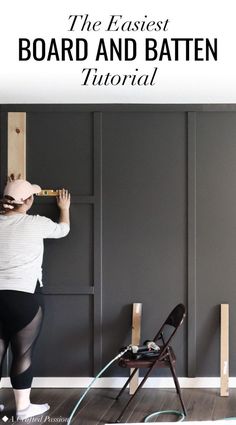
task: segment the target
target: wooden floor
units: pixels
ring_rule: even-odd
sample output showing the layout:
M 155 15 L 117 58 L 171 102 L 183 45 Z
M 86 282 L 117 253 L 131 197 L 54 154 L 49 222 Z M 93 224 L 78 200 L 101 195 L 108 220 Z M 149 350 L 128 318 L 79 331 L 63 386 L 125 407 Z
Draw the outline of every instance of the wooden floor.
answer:
M 188 413 L 187 419 L 192 421 L 197 420 L 213 420 L 236 416 L 236 389 L 231 389 L 229 397 L 220 397 L 217 389 L 182 389 L 183 395 Z M 128 399 L 128 393 L 124 394 L 118 402 L 114 400 L 118 390 L 114 389 L 92 389 L 87 395 L 82 404 L 72 423 L 80 425 L 100 425 L 110 422 L 114 422 L 118 416 L 122 408 L 124 401 Z M 40 417 L 34 417 L 35 420 L 27 423 L 44 423 L 65 424 L 73 408 L 83 392 L 81 389 L 33 389 L 32 394 L 31 401 L 37 403 L 48 402 L 51 407 L 49 411 Z M 142 389 L 127 411 L 123 420 L 123 423 L 142 422 L 145 416 L 159 410 L 165 410 L 172 409 L 181 410 L 175 390 L 171 389 Z M 5 415 L 9 418 L 7 424 L 17 423 L 12 417 L 14 414 L 14 403 L 13 394 L 11 389 L 0 389 L 0 400 L 5 404 L 5 411 L 0 413 L 1 420 Z M 175 421 L 176 418 L 169 416 L 159 417 L 157 421 Z

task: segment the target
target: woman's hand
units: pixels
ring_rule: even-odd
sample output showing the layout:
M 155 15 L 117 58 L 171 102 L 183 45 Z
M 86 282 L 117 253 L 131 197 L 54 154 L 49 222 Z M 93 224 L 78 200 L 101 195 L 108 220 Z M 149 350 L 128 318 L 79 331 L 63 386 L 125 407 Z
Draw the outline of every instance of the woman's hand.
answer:
M 70 206 L 70 193 L 65 189 L 61 189 L 63 190 L 59 190 L 59 195 L 57 197 L 57 204 L 60 210 L 69 210 Z

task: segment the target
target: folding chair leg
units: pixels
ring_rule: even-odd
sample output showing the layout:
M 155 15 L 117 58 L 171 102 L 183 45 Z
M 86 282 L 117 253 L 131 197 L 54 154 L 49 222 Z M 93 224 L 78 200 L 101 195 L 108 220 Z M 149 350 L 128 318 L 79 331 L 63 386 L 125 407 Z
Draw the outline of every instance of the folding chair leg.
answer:
M 132 379 L 138 369 L 136 367 L 130 376 L 127 380 L 122 388 L 116 398 L 117 401 L 119 398 L 122 394 Z
M 156 363 L 156 361 L 151 368 L 148 371 L 144 377 L 134 393 L 130 398 L 124 407 L 121 413 L 115 422 L 118 423 L 122 420 L 124 414 L 127 408 L 132 401 L 134 397 L 142 387 L 144 383 L 145 383 L 153 368 Z M 138 369 L 135 369 L 131 376 L 131 378 L 134 372 Z
M 176 373 L 174 365 L 173 366 L 171 359 L 170 361 L 170 367 L 171 371 L 174 381 L 177 393 L 179 397 L 180 401 L 183 411 L 184 415 L 187 416 L 187 413 L 182 396 L 181 390 L 178 379 Z

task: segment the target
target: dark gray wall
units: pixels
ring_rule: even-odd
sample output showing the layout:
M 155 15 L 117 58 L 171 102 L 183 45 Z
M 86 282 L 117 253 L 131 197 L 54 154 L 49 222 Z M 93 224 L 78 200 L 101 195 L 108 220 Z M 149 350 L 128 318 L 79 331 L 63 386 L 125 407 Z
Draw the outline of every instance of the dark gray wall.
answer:
M 1 188 L 6 174 L 7 111 L 27 111 L 27 178 L 45 188 L 68 187 L 72 194 L 71 219 L 71 232 L 66 239 L 45 241 L 44 286 L 47 310 L 44 326 L 35 355 L 35 376 L 90 376 L 112 357 L 122 345 L 130 342 L 131 318 L 132 302 L 143 302 L 143 339 L 151 338 L 169 311 L 179 302 L 184 302 L 188 311 L 187 318 L 174 343 L 178 360 L 178 372 L 180 376 L 219 376 L 219 303 L 231 301 L 231 353 L 230 374 L 234 375 L 236 367 L 233 354 L 235 342 L 233 331 L 236 321 L 233 305 L 235 291 L 236 199 L 234 192 L 236 177 L 236 107 L 232 105 L 1 105 Z M 53 199 L 36 199 L 32 213 L 39 213 L 57 220 L 58 212 Z M 121 375 L 126 372 L 114 366 L 108 375 Z
M 197 113 L 197 167 L 196 171 L 197 193 L 197 230 L 196 234 L 197 256 L 197 342 L 197 370 L 199 376 L 214 376 L 218 371 L 219 359 L 219 314 L 218 303 L 230 303 L 230 372 L 234 377 L 236 370 L 235 354 L 236 344 L 235 331 L 236 317 L 234 305 L 236 298 L 236 174 L 236 112 L 222 113 L 217 112 L 213 113 Z M 207 353 L 208 359 L 215 359 L 207 364 L 203 361 Z
M 103 362 L 105 363 L 119 347 L 125 336 L 125 342 L 129 342 L 130 307 L 122 313 L 123 308 L 135 301 L 143 302 L 143 338 L 151 338 L 163 318 L 177 302 L 186 302 L 186 154 L 186 117 L 184 113 L 167 113 L 117 112 L 103 114 L 102 134 L 103 138 L 103 305 Z M 186 374 L 185 363 L 186 341 L 182 331 L 176 341 L 180 354 L 179 370 L 182 375 Z

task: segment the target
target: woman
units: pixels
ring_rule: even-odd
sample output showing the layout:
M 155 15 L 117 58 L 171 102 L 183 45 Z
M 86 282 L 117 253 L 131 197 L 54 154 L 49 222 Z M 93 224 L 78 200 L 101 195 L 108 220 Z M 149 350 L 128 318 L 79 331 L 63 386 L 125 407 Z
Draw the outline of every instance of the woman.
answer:
M 38 405 L 30 403 L 30 395 L 32 380 L 32 356 L 35 343 L 39 335 L 42 323 L 44 310 L 43 297 L 41 290 L 42 280 L 43 238 L 60 238 L 66 236 L 70 229 L 69 224 L 70 193 L 64 189 L 59 191 L 57 202 L 60 212 L 59 223 L 55 223 L 51 219 L 41 216 L 27 214 L 33 203 L 35 194 L 42 190 L 39 186 L 30 184 L 27 180 L 19 179 L 14 180 L 14 176 L 6 185 L 1 203 L 0 228 L 0 350 L 0 380 L 2 375 L 2 365 L 7 349 L 10 343 L 12 354 L 12 362 L 10 372 L 10 378 L 14 393 L 16 405 L 16 416 L 20 421 L 43 413 L 51 407 L 47 404 Z

